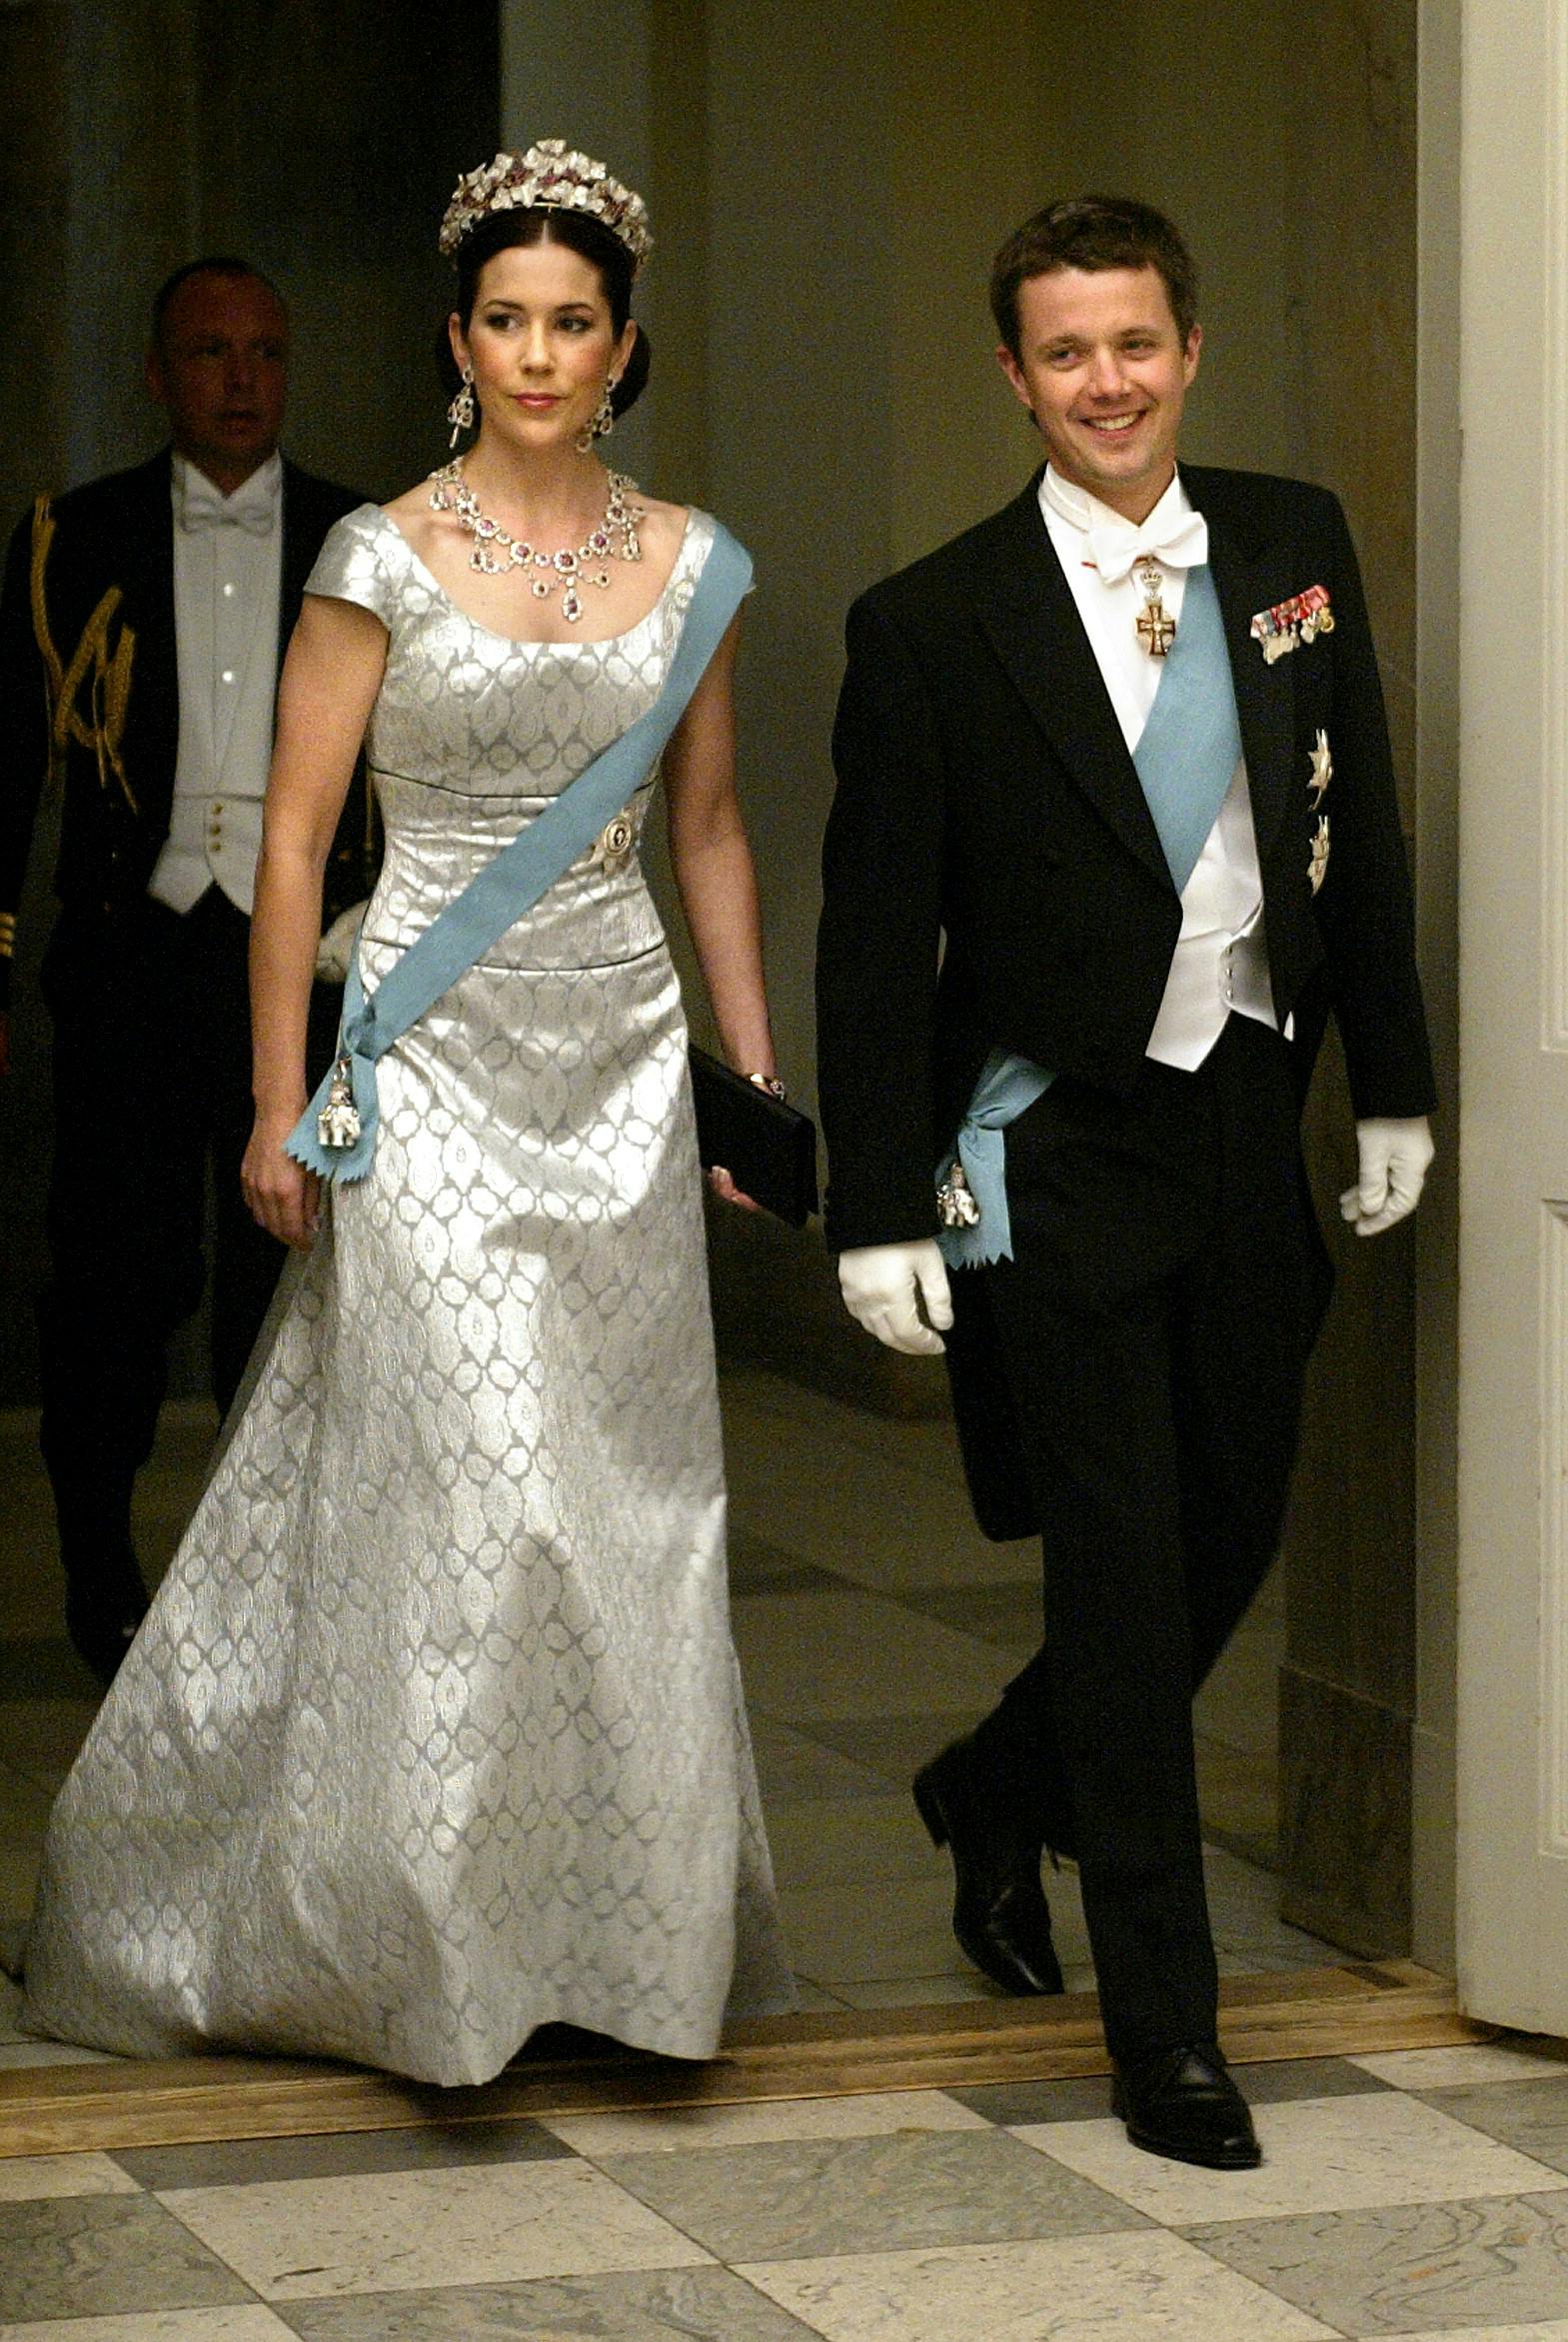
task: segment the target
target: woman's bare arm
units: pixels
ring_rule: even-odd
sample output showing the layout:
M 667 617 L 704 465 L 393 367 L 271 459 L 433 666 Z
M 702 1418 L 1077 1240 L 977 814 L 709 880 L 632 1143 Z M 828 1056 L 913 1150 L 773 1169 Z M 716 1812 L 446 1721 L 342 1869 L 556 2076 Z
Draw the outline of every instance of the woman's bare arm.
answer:
M 319 938 L 326 862 L 385 666 L 388 631 L 370 612 L 345 601 L 307 595 L 288 650 L 280 684 L 276 741 L 266 800 L 250 951 L 255 1126 L 242 1169 L 242 1185 L 253 1213 L 269 1230 L 295 1246 L 309 1247 L 319 1221 L 319 1181 L 285 1154 L 283 1144 L 307 1104 L 305 1060 L 310 994 Z
M 755 870 L 736 791 L 733 681 L 740 627 L 739 615 L 725 636 L 666 751 L 664 770 L 672 867 L 727 1059 L 739 1073 L 773 1075 L 776 1062 L 765 993 L 761 917 Z

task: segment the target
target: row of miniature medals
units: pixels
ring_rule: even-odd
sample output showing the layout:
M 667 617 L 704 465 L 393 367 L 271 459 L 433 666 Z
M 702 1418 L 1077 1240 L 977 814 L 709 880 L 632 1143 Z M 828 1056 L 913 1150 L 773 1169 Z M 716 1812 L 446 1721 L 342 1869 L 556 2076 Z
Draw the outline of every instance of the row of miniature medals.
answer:
M 609 570 L 601 565 L 612 558 L 637 563 L 643 556 L 636 526 L 644 511 L 627 500 L 636 493 L 636 483 L 626 475 L 610 472 L 608 502 L 603 520 L 579 548 L 547 553 L 516 537 L 483 512 L 462 473 L 461 460 L 456 459 L 432 474 L 431 506 L 438 511 L 450 510 L 475 541 L 469 564 L 478 573 L 500 576 L 511 567 L 541 571 L 531 582 L 533 596 L 542 600 L 563 588 L 561 610 L 564 620 L 576 624 L 584 614 L 579 588 L 586 583 L 606 590 L 612 581 Z M 334 1067 L 327 1100 L 318 1116 L 318 1137 L 323 1148 L 344 1152 L 359 1143 L 362 1122 L 354 1101 L 350 1060 L 342 1056 Z
M 1161 659 L 1168 655 L 1175 638 L 1176 624 L 1162 603 L 1162 571 L 1154 559 L 1143 559 L 1134 564 L 1134 573 L 1144 602 L 1135 624 L 1138 640 L 1150 657 Z M 960 1162 L 955 1158 L 944 1179 L 938 1184 L 936 1197 L 938 1222 L 944 1228 L 961 1229 L 977 1225 L 981 1215 L 979 1205 L 970 1189 Z

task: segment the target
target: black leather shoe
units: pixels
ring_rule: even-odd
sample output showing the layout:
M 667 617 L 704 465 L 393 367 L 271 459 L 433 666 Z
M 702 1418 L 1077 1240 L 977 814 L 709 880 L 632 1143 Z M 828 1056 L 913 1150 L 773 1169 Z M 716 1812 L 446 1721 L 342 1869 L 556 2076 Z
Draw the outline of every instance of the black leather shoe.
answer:
M 952 1923 L 954 1937 L 968 1958 L 1006 1992 L 1019 1996 L 1053 1994 L 1064 1990 L 1062 1971 L 1052 1943 L 1050 1916 L 1040 1879 L 1040 1847 L 1020 1846 L 1016 1834 L 998 1825 L 990 1800 L 975 1783 L 970 1741 L 960 1739 L 941 1752 L 915 1776 L 912 1795 L 934 1844 L 950 1848 L 956 1879 Z
M 68 1573 L 65 1619 L 68 1636 L 81 1659 L 107 1689 L 112 1681 L 147 1611 L 149 1600 L 136 1556 L 129 1548 L 110 1565 L 90 1572 L 73 1569 Z
M 1176 2047 L 1116 2066 L 1112 2103 L 1114 2113 L 1124 2120 L 1130 2142 L 1152 2153 L 1216 2169 L 1249 2169 L 1261 2164 L 1262 2154 L 1247 2106 L 1216 2045 L 1209 2043 Z

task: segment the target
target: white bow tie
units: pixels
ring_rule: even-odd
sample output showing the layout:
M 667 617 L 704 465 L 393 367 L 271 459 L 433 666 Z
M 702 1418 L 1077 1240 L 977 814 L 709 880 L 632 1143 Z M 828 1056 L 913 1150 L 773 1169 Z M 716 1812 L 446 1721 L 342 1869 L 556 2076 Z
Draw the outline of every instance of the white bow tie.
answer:
M 1085 560 L 1096 568 L 1105 586 L 1113 586 L 1125 580 L 1138 560 L 1151 555 L 1170 568 L 1183 569 L 1204 565 L 1208 557 L 1208 523 L 1200 513 L 1190 511 L 1175 518 L 1155 533 L 1116 518 L 1093 522 L 1085 532 Z
M 275 500 L 269 487 L 248 493 L 248 483 L 231 498 L 225 498 L 209 482 L 192 482 L 187 485 L 181 506 L 181 527 L 189 532 L 234 525 L 257 537 L 271 534 L 275 525 Z

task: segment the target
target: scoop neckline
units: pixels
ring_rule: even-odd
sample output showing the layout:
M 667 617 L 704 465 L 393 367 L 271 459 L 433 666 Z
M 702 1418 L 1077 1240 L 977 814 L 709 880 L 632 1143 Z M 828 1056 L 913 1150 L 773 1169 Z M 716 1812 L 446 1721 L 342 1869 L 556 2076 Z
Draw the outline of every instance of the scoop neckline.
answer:
M 542 651 L 579 651 L 595 648 L 607 648 L 628 641 L 656 618 L 682 567 L 697 516 L 696 509 L 689 506 L 677 552 L 663 587 L 645 615 L 627 629 L 608 637 L 556 640 L 512 637 L 479 621 L 455 598 L 425 562 L 387 508 L 377 505 L 374 509 L 382 522 L 397 538 L 407 556 L 446 605 L 478 633 L 519 652 Z

